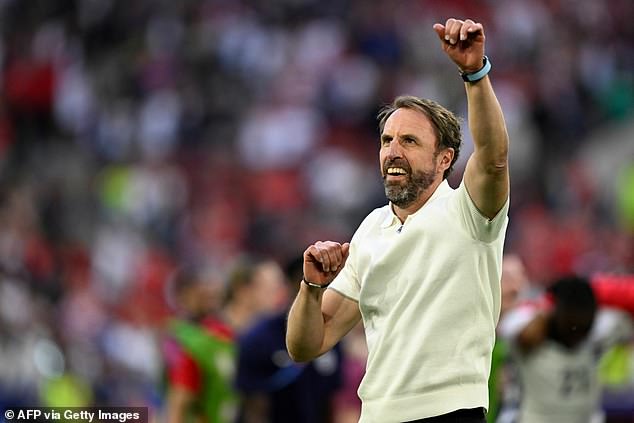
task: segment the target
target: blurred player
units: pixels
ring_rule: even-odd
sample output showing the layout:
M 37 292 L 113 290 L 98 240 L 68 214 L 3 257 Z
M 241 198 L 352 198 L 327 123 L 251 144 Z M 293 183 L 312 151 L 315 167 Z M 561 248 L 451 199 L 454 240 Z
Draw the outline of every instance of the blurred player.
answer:
M 183 423 L 193 421 L 203 423 L 232 423 L 237 413 L 237 397 L 232 386 L 235 372 L 235 346 L 231 329 L 218 316 L 223 291 L 222 281 L 204 274 L 195 269 L 184 268 L 178 271 L 171 280 L 169 285 L 171 301 L 178 310 L 178 317 L 170 321 L 168 337 L 164 345 L 167 382 L 166 416 L 168 423 Z
M 245 256 L 238 260 L 230 272 L 223 308 L 223 316 L 238 336 L 250 329 L 260 318 L 279 313 L 286 306 L 287 296 L 283 271 L 275 261 L 270 259 Z
M 597 368 L 600 356 L 612 345 L 632 335 L 630 316 L 615 310 L 599 310 L 596 298 L 588 280 L 576 276 L 559 280 L 550 287 L 544 300 L 522 305 L 507 313 L 500 324 L 500 333 L 512 343 L 512 351 L 518 368 L 522 386 L 522 393 L 519 423 L 589 423 L 599 422 L 603 419 L 600 407 L 600 386 L 598 381 Z
M 285 308 L 276 314 L 263 318 L 239 338 L 238 362 L 236 385 L 241 394 L 241 413 L 240 423 L 297 423 L 325 423 L 332 422 L 333 412 L 333 396 L 341 384 L 341 349 L 336 347 L 313 362 L 305 364 L 294 363 L 287 354 L 285 342 L 286 319 L 290 301 L 297 293 L 298 286 L 297 281 L 301 279 L 303 259 L 301 257 L 287 266 L 286 285 L 288 289 L 287 304 Z

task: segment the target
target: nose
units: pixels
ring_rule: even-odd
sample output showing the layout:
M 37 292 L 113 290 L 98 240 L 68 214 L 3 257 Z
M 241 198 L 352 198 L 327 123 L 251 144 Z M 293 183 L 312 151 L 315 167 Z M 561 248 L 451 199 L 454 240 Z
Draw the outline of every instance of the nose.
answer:
M 388 147 L 388 157 L 391 158 L 402 157 L 402 147 L 400 143 L 395 139 L 389 143 Z

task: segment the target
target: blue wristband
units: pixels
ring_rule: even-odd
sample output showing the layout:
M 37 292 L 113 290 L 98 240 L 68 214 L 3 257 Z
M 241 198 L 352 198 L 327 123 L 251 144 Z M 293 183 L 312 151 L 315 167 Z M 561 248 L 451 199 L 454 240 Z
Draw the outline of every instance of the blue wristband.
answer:
M 483 64 L 482 68 L 475 72 L 471 73 L 461 72 L 460 74 L 462 78 L 465 82 L 469 82 L 471 83 L 476 82 L 485 77 L 490 71 L 492 66 L 490 61 L 486 55 L 483 58 Z

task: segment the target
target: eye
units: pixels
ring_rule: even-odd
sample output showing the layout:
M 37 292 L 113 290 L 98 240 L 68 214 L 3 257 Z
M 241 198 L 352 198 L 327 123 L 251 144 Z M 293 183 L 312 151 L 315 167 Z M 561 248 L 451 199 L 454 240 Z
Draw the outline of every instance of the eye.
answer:
M 383 146 L 387 145 L 392 141 L 392 137 L 388 136 L 383 136 L 382 138 L 381 136 L 381 141 L 380 141 Z
M 406 144 L 416 144 L 416 139 L 408 136 L 403 138 L 403 143 Z

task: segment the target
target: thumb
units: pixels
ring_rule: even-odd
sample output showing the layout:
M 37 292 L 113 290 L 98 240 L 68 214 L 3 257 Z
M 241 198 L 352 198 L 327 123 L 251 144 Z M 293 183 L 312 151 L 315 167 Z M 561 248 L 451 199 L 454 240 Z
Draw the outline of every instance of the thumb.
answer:
M 347 242 L 343 244 L 342 245 L 342 253 L 345 261 L 349 254 L 350 244 L 351 243 Z
M 445 30 L 446 30 L 445 26 L 439 23 L 437 23 L 433 25 L 434 32 L 435 31 L 436 32 L 440 40 L 443 42 L 445 41 L 444 36 L 445 38 Z

